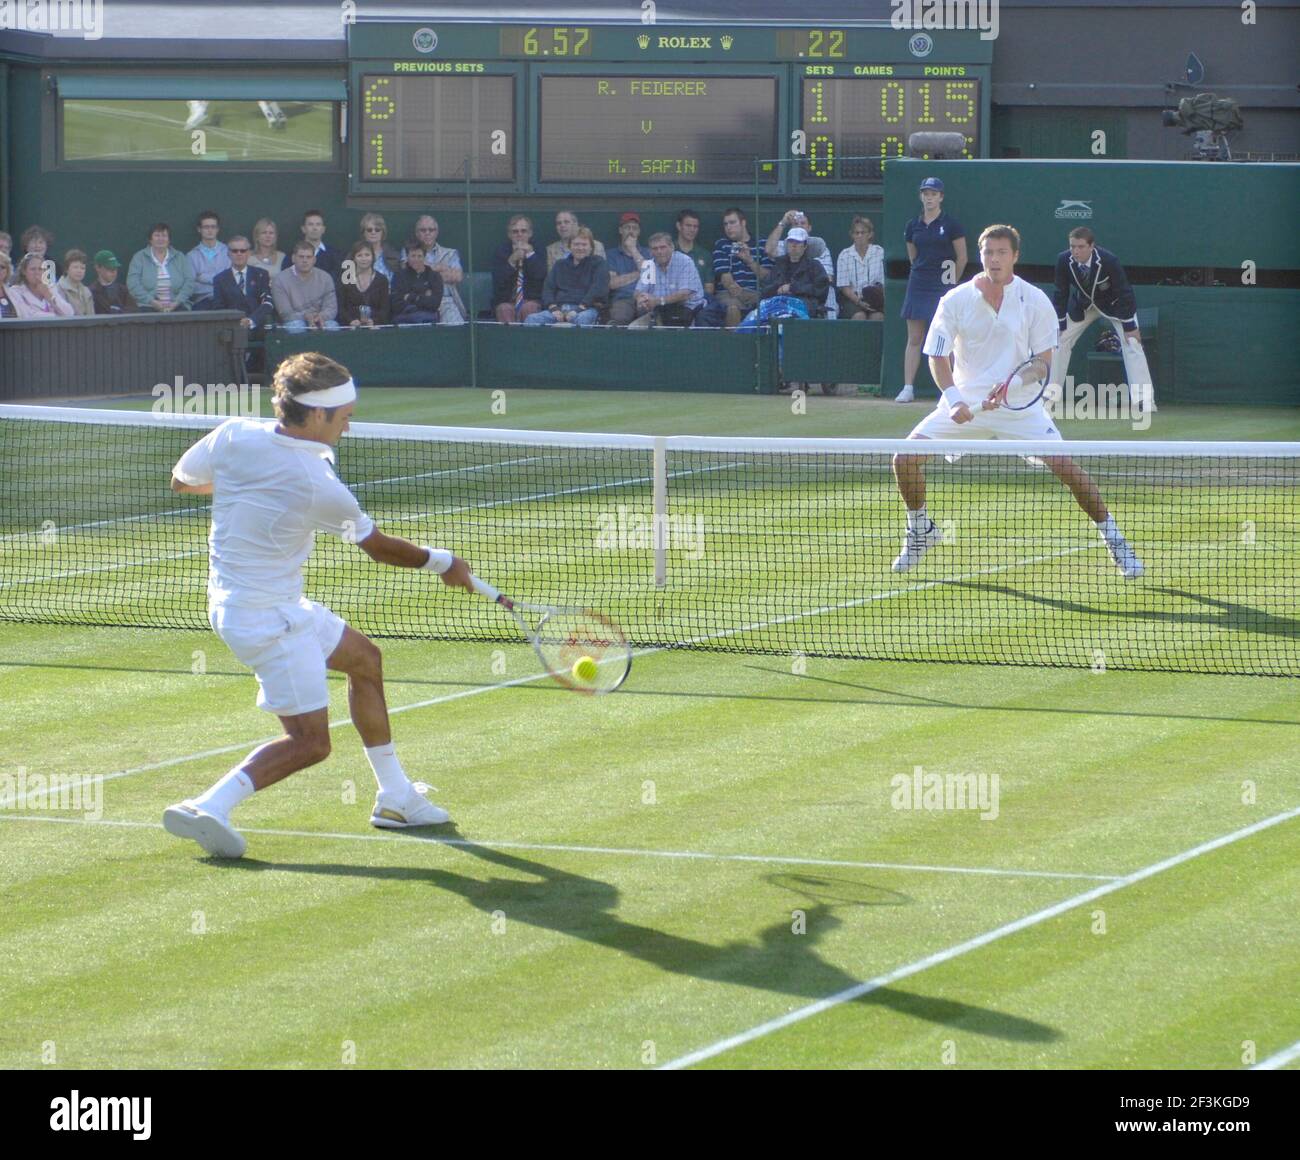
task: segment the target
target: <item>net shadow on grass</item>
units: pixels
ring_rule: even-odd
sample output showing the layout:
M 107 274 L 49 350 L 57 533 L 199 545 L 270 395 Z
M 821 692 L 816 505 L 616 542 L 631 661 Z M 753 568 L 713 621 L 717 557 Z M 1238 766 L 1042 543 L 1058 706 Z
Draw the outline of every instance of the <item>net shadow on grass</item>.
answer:
M 1282 616 L 1251 606 L 1170 587 L 1152 586 L 1136 590 L 1158 592 L 1197 603 L 1215 611 L 1198 612 L 1137 608 L 1109 608 L 1033 593 L 1006 584 L 984 581 L 951 580 L 943 582 L 948 586 L 966 588 L 979 592 L 993 592 L 1044 607 L 1085 616 L 1157 623 L 1201 625 L 1233 631 L 1243 631 L 1300 640 L 1300 619 Z
M 858 985 L 862 981 L 821 958 L 815 951 L 819 941 L 842 924 L 834 903 L 816 902 L 804 909 L 806 933 L 793 934 L 788 916 L 760 930 L 755 937 L 712 944 L 629 922 L 616 915 L 621 893 L 613 884 L 456 837 L 443 834 L 433 840 L 448 845 L 490 865 L 531 879 L 491 877 L 485 879 L 438 868 L 376 867 L 329 863 L 273 863 L 250 859 L 209 861 L 227 871 L 275 871 L 426 883 L 461 898 L 483 913 L 504 912 L 508 919 L 613 950 L 672 974 L 813 1000 L 829 997 Z M 955 1001 L 919 995 L 882 986 L 856 999 L 855 1004 L 882 1006 L 902 1014 L 978 1034 L 1011 1041 L 1041 1043 L 1062 1039 L 1062 1032 L 1032 1020 Z M 877 888 L 875 905 L 908 905 L 907 896 Z M 432 840 L 412 834 L 411 840 Z

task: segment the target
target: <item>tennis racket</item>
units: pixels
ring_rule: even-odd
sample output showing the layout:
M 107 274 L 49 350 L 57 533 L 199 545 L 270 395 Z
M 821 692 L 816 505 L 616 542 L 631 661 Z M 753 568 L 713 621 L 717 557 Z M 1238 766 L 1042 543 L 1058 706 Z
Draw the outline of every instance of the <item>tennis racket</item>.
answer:
M 994 410 L 1000 407 L 1015 411 L 1027 410 L 1042 398 L 1047 385 L 1047 374 L 1042 360 L 1037 356 L 1032 356 L 1022 362 L 1000 383 L 994 387 L 982 404 L 983 410 Z M 1013 382 L 1019 376 L 1024 379 L 1028 371 L 1037 376 L 1033 381 L 1022 381 L 1019 385 Z
M 583 694 L 600 694 L 613 692 L 623 684 L 631 668 L 632 652 L 623 632 L 613 618 L 593 609 L 533 604 L 514 601 L 477 576 L 470 575 L 474 590 L 510 613 L 530 643 L 549 675 L 566 689 Z

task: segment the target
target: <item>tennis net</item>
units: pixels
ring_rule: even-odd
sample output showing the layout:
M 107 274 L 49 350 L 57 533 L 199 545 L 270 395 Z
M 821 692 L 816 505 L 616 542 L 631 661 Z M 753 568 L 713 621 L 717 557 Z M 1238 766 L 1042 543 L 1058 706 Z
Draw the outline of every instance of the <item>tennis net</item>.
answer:
M 774 654 L 1300 676 L 1300 445 L 1273 443 L 928 443 L 928 509 L 945 538 L 905 575 L 890 571 L 906 526 L 891 467 L 892 454 L 919 448 L 901 441 L 666 437 L 462 429 L 356 423 L 336 451 L 339 474 L 385 531 L 456 550 L 482 575 L 519 600 L 593 606 L 616 616 L 635 645 Z M 220 418 L 131 412 L 0 406 L 0 620 L 203 630 L 209 500 L 169 492 L 170 469 L 182 452 Z M 306 590 L 368 635 L 493 641 L 514 639 L 514 626 L 486 602 L 431 584 L 429 574 L 377 566 L 355 547 L 320 536 L 306 575 Z M 1142 578 L 1124 581 L 1092 523 L 1034 454 L 1069 455 L 1090 473 L 1145 568 Z

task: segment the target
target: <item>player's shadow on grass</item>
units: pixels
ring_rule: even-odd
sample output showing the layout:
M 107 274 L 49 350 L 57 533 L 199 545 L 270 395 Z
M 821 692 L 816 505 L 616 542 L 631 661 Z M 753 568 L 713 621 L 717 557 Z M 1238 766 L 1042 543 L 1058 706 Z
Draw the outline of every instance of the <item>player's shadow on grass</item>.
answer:
M 673 974 L 819 1001 L 858 986 L 862 981 L 819 957 L 816 944 L 842 924 L 835 903 L 817 902 L 803 906 L 805 933 L 795 934 L 790 910 L 758 933 L 756 941 L 703 942 L 623 920 L 615 913 L 620 900 L 618 888 L 609 883 L 467 840 L 442 838 L 443 842 L 495 867 L 530 878 L 500 877 L 482 878 L 438 868 L 376 867 L 326 863 L 270 863 L 249 859 L 212 861 L 213 865 L 232 870 L 307 873 L 426 883 L 461 898 L 490 917 L 502 913 L 507 923 L 519 922 L 614 950 Z M 1061 1039 L 1060 1031 L 1028 1019 L 951 1000 L 937 999 L 883 985 L 852 1000 L 980 1035 L 1021 1042 L 1044 1043 Z M 857 905 L 905 905 L 906 897 L 873 887 Z
M 1101 607 L 1091 604 L 1033 593 L 1006 584 L 987 581 L 952 581 L 944 582 L 946 587 L 968 588 L 980 592 L 994 592 L 1035 605 L 1087 616 L 1154 623 L 1201 625 L 1229 630 L 1242 631 L 1291 639 L 1300 639 L 1300 619 L 1278 615 L 1255 607 L 1170 587 L 1156 586 L 1134 587 L 1133 592 L 1155 591 L 1203 605 L 1206 611 L 1123 607 Z

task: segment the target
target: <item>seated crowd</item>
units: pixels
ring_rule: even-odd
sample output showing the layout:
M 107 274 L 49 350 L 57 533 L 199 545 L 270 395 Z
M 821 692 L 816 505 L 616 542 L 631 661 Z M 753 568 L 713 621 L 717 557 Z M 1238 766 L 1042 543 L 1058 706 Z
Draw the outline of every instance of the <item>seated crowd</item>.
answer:
M 294 331 L 404 325 L 463 325 L 471 316 L 461 290 L 465 275 L 458 251 L 440 244 L 438 221 L 429 213 L 418 218 L 412 235 L 400 249 L 388 240 L 386 221 L 377 212 L 362 215 L 361 236 L 345 253 L 326 243 L 324 214 L 310 209 L 301 218 L 300 235 L 286 253 L 278 248 L 277 225 L 267 217 L 256 221 L 249 238 L 239 233 L 220 241 L 221 220 L 214 211 L 200 212 L 195 224 L 199 242 L 185 254 L 173 247 L 170 225 L 159 221 L 148 229 L 148 243 L 131 257 L 122 282 L 120 261 L 111 250 L 67 250 L 60 266 L 49 256 L 54 237 L 40 225 L 21 234 L 16 260 L 11 236 L 0 231 L 0 320 L 213 309 L 241 311 L 245 327 L 259 333 L 272 324 Z M 832 264 L 831 249 L 800 210 L 787 211 L 761 244 L 752 237 L 744 210 L 732 206 L 722 214 L 722 234 L 711 250 L 698 244 L 701 216 L 688 208 L 677 214 L 675 233 L 655 232 L 642 244 L 640 214 L 630 210 L 619 217 L 617 242 L 606 248 L 570 209 L 555 214 L 556 239 L 544 248 L 533 243 L 533 223 L 525 214 L 514 215 L 491 259 L 492 317 L 501 324 L 651 327 L 737 327 L 764 298 L 782 295 L 801 301 L 811 318 L 880 319 L 884 308 L 884 260 L 868 217 L 853 218 L 849 244 Z

